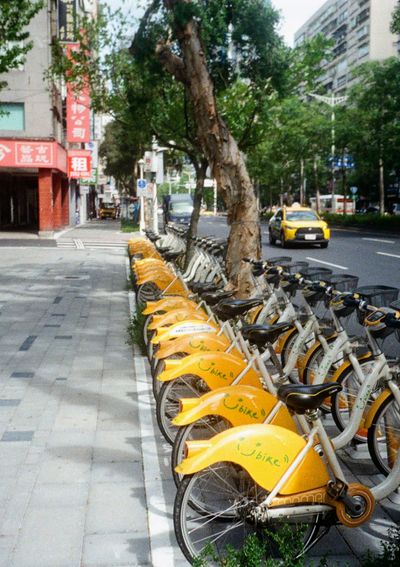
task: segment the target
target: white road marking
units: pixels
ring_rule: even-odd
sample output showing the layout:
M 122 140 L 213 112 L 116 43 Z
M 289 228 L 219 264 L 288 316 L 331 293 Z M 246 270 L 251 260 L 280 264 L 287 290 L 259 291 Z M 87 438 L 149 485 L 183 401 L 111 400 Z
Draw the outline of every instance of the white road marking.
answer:
M 376 242 L 392 244 L 395 244 L 395 241 L 382 239 L 372 238 L 363 237 L 362 239 L 364 240 Z
M 308 260 L 309 260 L 329 266 L 344 270 L 348 270 L 350 268 L 339 265 L 331 263 L 317 259 L 310 257 L 305 258 Z
M 400 255 L 398 255 L 387 253 L 381 252 L 377 252 L 378 255 L 387 256 L 389 257 L 400 258 Z
M 84 245 L 81 239 L 73 239 L 74 242 L 77 249 L 84 249 Z
M 171 528 L 168 519 L 168 513 L 163 491 L 156 439 L 152 418 L 152 414 L 149 409 L 152 405 L 150 382 L 144 363 L 144 358 L 135 347 L 134 360 L 138 400 L 140 432 L 141 436 L 144 477 L 145 491 L 147 504 L 148 524 L 150 539 L 151 565 L 155 567 L 174 567 L 175 559 L 169 536 Z M 135 297 L 133 292 L 129 290 L 128 295 L 130 312 L 132 316 L 136 311 Z M 126 272 L 128 281 L 130 274 L 129 261 L 126 259 Z

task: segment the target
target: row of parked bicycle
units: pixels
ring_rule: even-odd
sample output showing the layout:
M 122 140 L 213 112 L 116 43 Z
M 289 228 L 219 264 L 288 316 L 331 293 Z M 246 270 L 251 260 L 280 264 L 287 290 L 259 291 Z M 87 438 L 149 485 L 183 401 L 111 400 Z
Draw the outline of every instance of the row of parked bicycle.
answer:
M 222 557 L 229 546 L 240 549 L 250 534 L 258 535 L 271 558 L 280 554 L 272 533 L 284 523 L 300 534 L 304 554 L 335 524 L 358 528 L 372 516 L 375 503 L 387 497 L 400 486 L 400 358 L 390 359 L 383 351 L 381 339 L 393 335 L 400 343 L 400 303 L 397 289 L 382 285 L 357 288 L 358 278 L 308 266 L 306 262 L 292 262 L 290 257 L 278 257 L 264 261 L 242 260 L 251 263 L 254 279 L 254 297 L 244 300 L 232 299 L 232 292 L 223 290 L 227 283 L 222 266 L 225 244 L 209 238 L 197 238 L 192 256 L 184 269 L 186 243 L 183 231 L 170 227 L 163 237 L 152 233 L 129 242 L 131 273 L 138 307 L 146 317 L 143 332 L 151 369 L 158 424 L 164 437 L 172 445 L 171 468 L 177 488 L 173 514 L 176 538 L 182 551 L 191 564 L 211 544 L 214 557 Z M 382 482 L 372 488 L 348 480 L 336 451 L 351 443 L 367 444 L 373 463 L 384 476 Z M 349 336 L 347 320 L 356 312 L 363 337 Z M 336 428 L 323 418 L 331 413 Z

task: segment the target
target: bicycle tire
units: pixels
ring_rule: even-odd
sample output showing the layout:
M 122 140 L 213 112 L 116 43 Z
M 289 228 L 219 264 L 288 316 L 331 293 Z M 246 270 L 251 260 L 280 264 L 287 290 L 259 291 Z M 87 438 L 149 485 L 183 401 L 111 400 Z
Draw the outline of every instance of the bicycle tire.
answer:
M 302 381 L 306 384 L 313 384 L 316 370 L 320 367 L 320 363 L 322 360 L 325 353 L 324 349 L 321 343 L 317 342 L 319 343 L 313 345 L 311 348 L 315 348 L 312 353 L 305 362 L 304 371 L 302 375 Z M 326 339 L 328 344 L 330 344 L 335 341 L 335 337 L 330 337 Z M 308 357 L 308 352 L 306 352 L 305 357 Z M 341 357 L 340 361 L 342 362 L 343 358 Z M 331 370 L 330 372 L 331 376 L 332 374 Z M 338 366 L 334 369 L 338 368 Z
M 227 420 L 221 416 L 215 415 L 207 416 L 187 425 L 179 427 L 174 442 L 171 457 L 171 466 L 172 474 L 176 487 L 179 486 L 183 476 L 175 471 L 175 467 L 183 461 L 185 450 L 185 443 L 190 440 L 205 440 L 210 438 L 219 433 L 232 427 L 232 424 Z
M 154 357 L 151 362 L 152 384 L 153 394 L 155 399 L 157 399 L 159 395 L 161 388 L 164 383 L 158 380 L 158 376 L 164 371 L 165 367 L 165 361 L 170 359 L 172 360 L 181 359 L 187 356 L 187 353 L 176 353 L 170 356 L 163 359 L 158 359 Z
M 283 367 L 286 365 L 289 359 L 290 353 L 296 339 L 297 340 L 298 332 L 296 328 L 295 331 L 288 336 L 284 343 L 282 347 L 281 356 L 281 363 Z M 305 354 L 309 347 L 310 343 L 313 344 L 315 339 L 313 334 L 311 334 L 309 339 L 308 337 L 301 347 L 299 355 Z
M 368 430 L 368 447 L 372 460 L 382 474 L 386 476 L 390 473 L 400 446 L 400 408 L 394 397 L 393 393 L 383 401 L 379 407 Z
M 343 369 L 341 373 L 337 377 L 336 382 L 342 386 L 342 391 L 338 392 L 331 397 L 331 411 L 333 419 L 337 427 L 341 431 L 343 431 L 349 422 L 351 411 L 354 405 L 360 385 L 357 377 L 354 373 L 354 368 L 350 365 Z M 362 427 L 354 438 L 356 440 L 360 442 L 367 442 L 367 433 Z M 372 355 L 360 362 L 361 367 L 364 368 L 364 373 L 373 360 Z M 368 405 L 367 405 L 364 412 L 364 416 L 368 410 Z
M 221 560 L 228 544 L 236 550 L 241 549 L 249 535 L 257 536 L 265 548 L 265 558 L 280 556 L 277 546 L 270 534 L 272 530 L 282 527 L 282 522 L 271 521 L 267 523 L 256 522 L 251 516 L 252 510 L 267 497 L 266 491 L 256 484 L 247 472 L 239 466 L 229 462 L 222 462 L 211 466 L 192 475 L 185 476 L 180 484 L 176 495 L 173 514 L 176 539 L 187 560 L 192 564 L 195 557 L 201 556 L 205 546 L 211 544 L 214 548 L 215 560 Z M 299 557 L 316 542 L 320 524 L 320 515 L 311 513 L 309 518 L 302 519 L 301 525 L 307 525 L 307 530 L 295 537 L 298 547 L 295 555 Z M 297 521 L 291 525 L 297 530 L 301 524 Z M 285 524 L 289 525 L 290 520 L 285 517 Z
M 179 427 L 172 425 L 172 421 L 179 411 L 179 399 L 187 397 L 198 397 L 209 390 L 207 385 L 196 376 L 192 375 L 185 375 L 168 382 L 163 383 L 156 401 L 156 415 L 159 428 L 162 434 L 168 443 L 172 445 Z

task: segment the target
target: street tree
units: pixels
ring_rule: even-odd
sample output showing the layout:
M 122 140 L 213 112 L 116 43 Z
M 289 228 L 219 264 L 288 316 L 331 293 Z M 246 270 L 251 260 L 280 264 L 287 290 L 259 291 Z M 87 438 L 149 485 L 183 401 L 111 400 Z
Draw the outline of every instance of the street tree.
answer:
M 23 62 L 26 55 L 31 49 L 33 45 L 33 41 L 29 39 L 30 35 L 27 29 L 28 24 L 44 5 L 42 0 L 33 1 L 31 0 L 13 0 L 12 2 L 4 1 L 0 3 L 0 75 L 18 67 Z M 5 87 L 8 84 L 4 80 L 0 82 L 0 89 Z
M 400 165 L 399 157 L 400 153 L 400 61 L 396 58 L 390 58 L 380 62 L 369 62 L 359 67 L 356 72 L 358 83 L 350 90 L 349 121 L 349 126 L 352 130 L 352 143 L 355 149 L 357 163 L 362 162 L 373 165 L 376 179 L 376 185 L 379 189 L 379 205 L 380 213 L 383 214 L 385 209 L 385 179 L 391 170 L 399 171 Z
M 250 269 L 241 262 L 244 257 L 260 258 L 260 231 L 258 213 L 258 200 L 245 163 L 245 158 L 217 106 L 217 92 L 240 78 L 255 87 L 268 81 L 272 88 L 280 88 L 286 64 L 282 43 L 274 28 L 279 18 L 269 3 L 263 0 L 248 1 L 244 0 L 216 1 L 165 0 L 161 2 L 154 0 L 146 12 L 132 46 L 132 51 L 137 60 L 153 57 L 153 49 L 162 65 L 176 81 L 182 84 L 192 109 L 198 142 L 207 159 L 227 208 L 230 229 L 226 265 L 230 285 L 237 290 L 238 295 L 245 296 L 252 292 L 252 281 Z

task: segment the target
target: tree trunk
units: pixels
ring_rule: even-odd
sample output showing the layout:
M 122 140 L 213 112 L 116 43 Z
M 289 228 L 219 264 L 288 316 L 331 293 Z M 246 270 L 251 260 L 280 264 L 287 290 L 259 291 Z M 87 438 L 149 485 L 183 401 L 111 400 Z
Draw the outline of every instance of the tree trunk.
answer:
M 204 185 L 208 163 L 206 159 L 202 159 L 200 163 L 196 161 L 192 162 L 195 168 L 196 174 L 196 186 L 193 199 L 193 210 L 187 238 L 187 249 L 185 263 L 185 268 L 187 267 L 192 255 L 193 244 L 193 240 L 197 235 L 198 225 L 200 214 L 201 204 L 203 195 Z
M 227 275 L 230 287 L 235 288 L 239 297 L 245 297 L 251 294 L 253 286 L 250 266 L 241 260 L 245 257 L 259 259 L 261 252 L 257 199 L 246 168 L 244 157 L 226 125 L 218 113 L 212 80 L 209 74 L 197 22 L 191 19 L 183 23 L 175 21 L 175 29 L 181 49 L 182 59 L 172 52 L 169 45 L 159 44 L 157 52 L 163 66 L 185 85 L 192 104 L 199 142 L 211 168 L 228 211 L 228 223 L 230 227 L 226 266 Z M 183 3 L 190 3 L 189 0 L 164 0 L 165 7 L 173 13 L 176 6 Z

